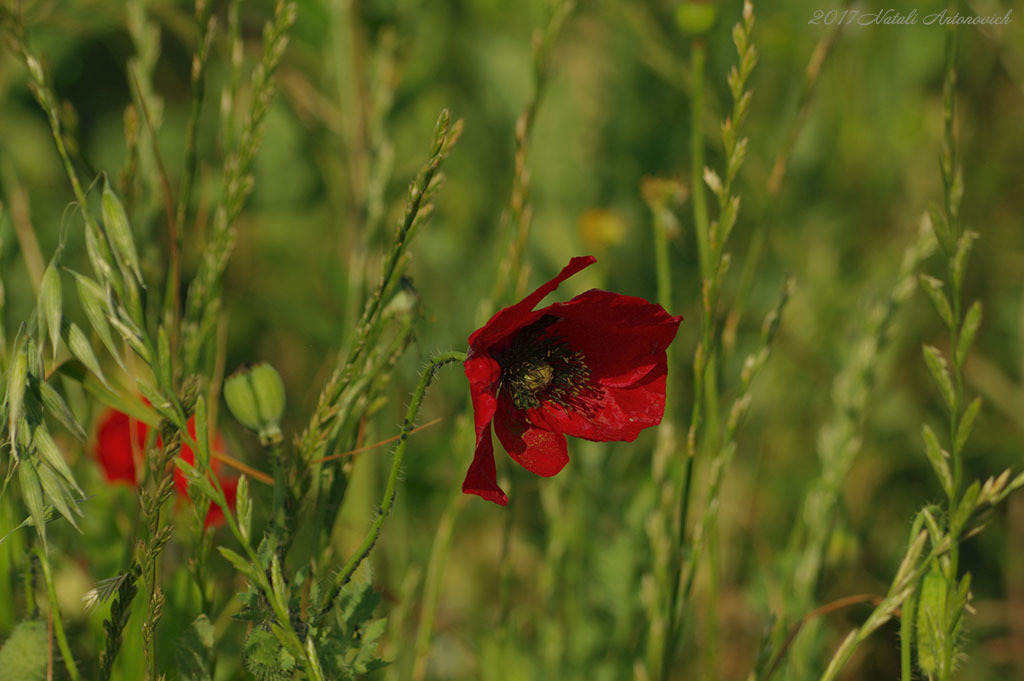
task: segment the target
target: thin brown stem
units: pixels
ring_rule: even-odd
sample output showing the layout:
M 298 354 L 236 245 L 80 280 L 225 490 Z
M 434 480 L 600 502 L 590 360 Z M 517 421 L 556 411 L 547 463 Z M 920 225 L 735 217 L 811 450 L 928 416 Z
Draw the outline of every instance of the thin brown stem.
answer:
M 373 444 L 359 447 L 345 452 L 338 453 L 311 461 L 311 464 L 319 464 L 371 450 L 399 440 L 403 436 L 400 434 Z M 408 434 L 412 434 L 423 430 L 441 422 L 443 419 L 439 417 L 423 425 L 409 431 Z M 361 439 L 364 422 L 360 422 L 359 439 Z
M 168 177 L 159 147 L 156 134 L 137 74 L 134 69 L 129 69 L 144 122 L 150 138 L 154 156 L 157 166 L 163 192 L 163 196 L 167 217 L 169 237 L 169 254 L 172 277 L 171 294 L 173 301 L 172 309 L 175 322 L 171 324 L 171 328 L 177 328 L 176 322 L 179 305 L 178 299 L 180 284 L 180 259 L 178 245 L 178 238 L 174 202 Z
M 819 607 L 803 616 L 791 629 L 786 639 L 768 670 L 763 681 L 768 681 L 780 665 L 789 648 L 804 625 L 811 620 L 850 606 L 865 603 L 871 603 L 876 606 L 882 603 L 886 598 L 873 594 L 861 594 L 841 598 Z M 899 608 L 894 612 L 899 616 Z

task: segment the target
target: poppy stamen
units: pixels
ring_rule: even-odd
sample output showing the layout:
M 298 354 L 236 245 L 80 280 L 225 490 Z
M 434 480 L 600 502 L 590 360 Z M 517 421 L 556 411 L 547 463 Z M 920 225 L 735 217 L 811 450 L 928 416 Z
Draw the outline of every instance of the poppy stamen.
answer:
M 586 400 L 595 389 L 591 385 L 589 368 L 582 353 L 573 350 L 558 334 L 551 333 L 546 330 L 556 319 L 550 316 L 545 317 L 514 335 L 498 355 L 498 361 L 502 368 L 499 390 L 506 390 L 517 409 L 539 408 L 545 402 L 556 404 L 564 408 L 586 413 Z

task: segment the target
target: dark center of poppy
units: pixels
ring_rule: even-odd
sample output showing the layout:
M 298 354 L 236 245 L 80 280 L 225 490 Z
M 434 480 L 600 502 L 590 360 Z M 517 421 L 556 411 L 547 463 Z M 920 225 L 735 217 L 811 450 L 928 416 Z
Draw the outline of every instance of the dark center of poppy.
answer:
M 590 372 L 582 354 L 574 350 L 559 335 L 548 332 L 548 328 L 556 319 L 552 317 L 545 317 L 515 333 L 495 354 L 502 371 L 499 390 L 505 390 L 517 409 L 538 408 L 545 402 L 552 402 L 566 408 L 578 409 L 585 394 L 590 388 Z

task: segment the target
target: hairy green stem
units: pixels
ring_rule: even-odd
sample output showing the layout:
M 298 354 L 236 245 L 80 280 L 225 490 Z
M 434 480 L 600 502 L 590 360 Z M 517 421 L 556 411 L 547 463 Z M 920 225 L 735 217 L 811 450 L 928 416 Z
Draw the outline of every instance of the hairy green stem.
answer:
M 377 510 L 375 519 L 363 541 L 341 570 L 334 576 L 332 586 L 319 611 L 313 619 L 318 623 L 333 604 L 341 590 L 349 581 L 362 562 L 369 554 L 378 539 L 380 531 L 393 506 L 397 491 L 398 480 L 408 441 L 408 437 L 425 395 L 427 389 L 438 369 L 450 363 L 466 361 L 466 353 L 454 351 L 438 355 L 431 359 L 423 373 L 407 409 L 382 500 Z

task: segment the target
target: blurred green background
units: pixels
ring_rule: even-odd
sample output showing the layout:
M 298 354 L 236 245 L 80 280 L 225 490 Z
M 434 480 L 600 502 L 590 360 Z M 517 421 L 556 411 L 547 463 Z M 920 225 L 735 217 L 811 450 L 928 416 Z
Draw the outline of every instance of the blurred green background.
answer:
M 503 253 L 499 229 L 512 184 L 515 118 L 532 95 L 531 34 L 548 20 L 546 2 L 371 0 L 332 3 L 302 0 L 255 170 L 255 191 L 239 222 L 239 240 L 225 280 L 226 368 L 265 358 L 281 370 L 288 389 L 290 429 L 302 428 L 355 317 L 403 208 L 405 187 L 427 155 L 431 126 L 441 106 L 465 120 L 465 133 L 452 154 L 434 218 L 414 242 L 409 273 L 424 306 L 416 344 L 393 377 L 391 399 L 367 428 L 367 443 L 395 434 L 422 361 L 438 349 L 463 349 Z M 832 381 L 849 358 L 869 305 L 887 295 L 929 202 L 939 201 L 944 30 L 937 26 L 809 26 L 814 11 L 836 9 L 840 3 L 787 0 L 755 5 L 759 63 L 754 73 L 747 160 L 737 182 L 742 204 L 723 298 L 734 300 L 743 264 L 760 230 L 764 246 L 733 350 L 721 370 L 727 396 L 786 275 L 797 283 L 726 480 L 722 508 L 719 677 L 745 679 L 770 614 L 782 610 L 785 553 L 807 486 L 819 472 L 815 439 L 832 411 Z M 554 480 L 535 479 L 499 453 L 499 474 L 515 503 L 508 510 L 457 493 L 472 451 L 466 383 L 456 369 L 435 380 L 421 419 L 445 418 L 413 439 L 395 511 L 373 556 L 373 577 L 393 618 L 386 655 L 397 661 L 382 677 L 407 678 L 428 560 L 444 509 L 455 522 L 441 586 L 427 679 L 628 679 L 646 631 L 638 596 L 649 556 L 643 520 L 652 503 L 650 431 L 633 444 L 570 442 L 571 465 Z M 674 28 L 671 3 L 649 0 L 580 2 L 556 41 L 528 152 L 533 228 L 524 257 L 532 289 L 577 254 L 595 254 L 600 262 L 562 287 L 562 300 L 594 286 L 655 300 L 652 219 L 639 190 L 644 176 L 676 178 L 690 186 L 689 41 Z M 1024 421 L 1024 3 L 977 0 L 966 5 L 980 16 L 1014 12 L 1009 26 L 962 28 L 957 101 L 965 191 L 962 222 L 979 233 L 966 285 L 966 299 L 981 298 L 986 316 L 966 372 L 968 392 L 986 399 L 966 460 L 970 479 L 1020 467 Z M 883 593 L 900 558 L 914 511 L 943 495 L 922 452 L 921 422 L 940 428 L 946 416 L 921 357 L 920 343 L 948 346 L 944 329 L 925 297 L 916 295 L 897 311 L 887 349 L 875 359 L 875 381 L 861 428 L 862 448 L 844 489 L 841 517 L 816 599 L 819 604 L 850 594 Z M 66 111 L 86 178 L 101 170 L 116 178 L 125 163 L 124 109 L 132 100 L 126 64 L 138 51 L 129 27 L 142 3 L 19 2 Z M 46 122 L 26 87 L 26 74 L 10 51 L 0 50 L 0 174 L 6 329 L 11 336 L 35 304 L 25 243 L 14 223 L 30 217 L 44 263 L 65 234 L 70 268 L 87 271 L 81 225 Z M 966 679 L 1024 678 L 1024 501 L 1017 498 L 962 550 L 961 566 L 974 574 Z M 154 112 L 162 157 L 172 180 L 180 174 L 195 27 L 186 4 L 157 0 L 143 4 L 160 40 L 151 75 L 163 108 Z M 692 395 L 691 360 L 699 330 L 699 289 L 691 207 L 683 203 L 671 250 L 675 312 L 686 318 L 672 347 L 678 371 L 669 379 L 684 428 Z M 721 2 L 709 45 L 705 126 L 708 166 L 723 166 L 718 126 L 730 103 L 725 76 L 736 57 L 728 32 L 739 17 L 740 2 Z M 337 542 L 342 555 L 359 541 L 380 493 L 389 457 L 384 448 L 359 458 Z M 158 188 L 144 186 L 130 207 L 148 274 L 162 273 L 167 243 Z M 199 138 L 198 222 L 219 188 L 218 97 L 206 98 Z M 855 658 L 845 678 L 892 678 L 899 661 L 895 627 L 890 623 Z M 84 551 L 62 574 L 82 587 L 113 572 L 119 558 Z M 822 655 L 867 613 L 862 606 L 827 616 L 818 647 Z M 242 27 L 252 64 L 270 2 L 243 3 Z M 235 455 L 268 469 L 251 438 L 225 416 L 220 420 Z M 806 65 L 821 40 L 833 40 L 804 114 L 800 108 Z M 701 626 L 688 629 L 690 651 L 674 678 L 695 678 L 701 668 Z M 853 3 L 860 11 L 937 12 L 944 3 Z M 213 45 L 211 94 L 231 78 L 223 40 Z M 786 175 L 775 197 L 768 189 L 772 166 L 795 133 Z M 186 232 L 185 275 L 193 273 L 203 240 L 201 225 Z M 383 190 L 379 221 L 370 202 L 375 172 Z M 70 612 L 78 627 L 97 629 L 98 618 Z M 18 619 L 0 606 L 0 637 Z M 153 165 L 142 130 L 142 168 Z M 509 515 L 514 514 L 512 541 L 502 548 Z M 924 270 L 943 276 L 936 258 Z

